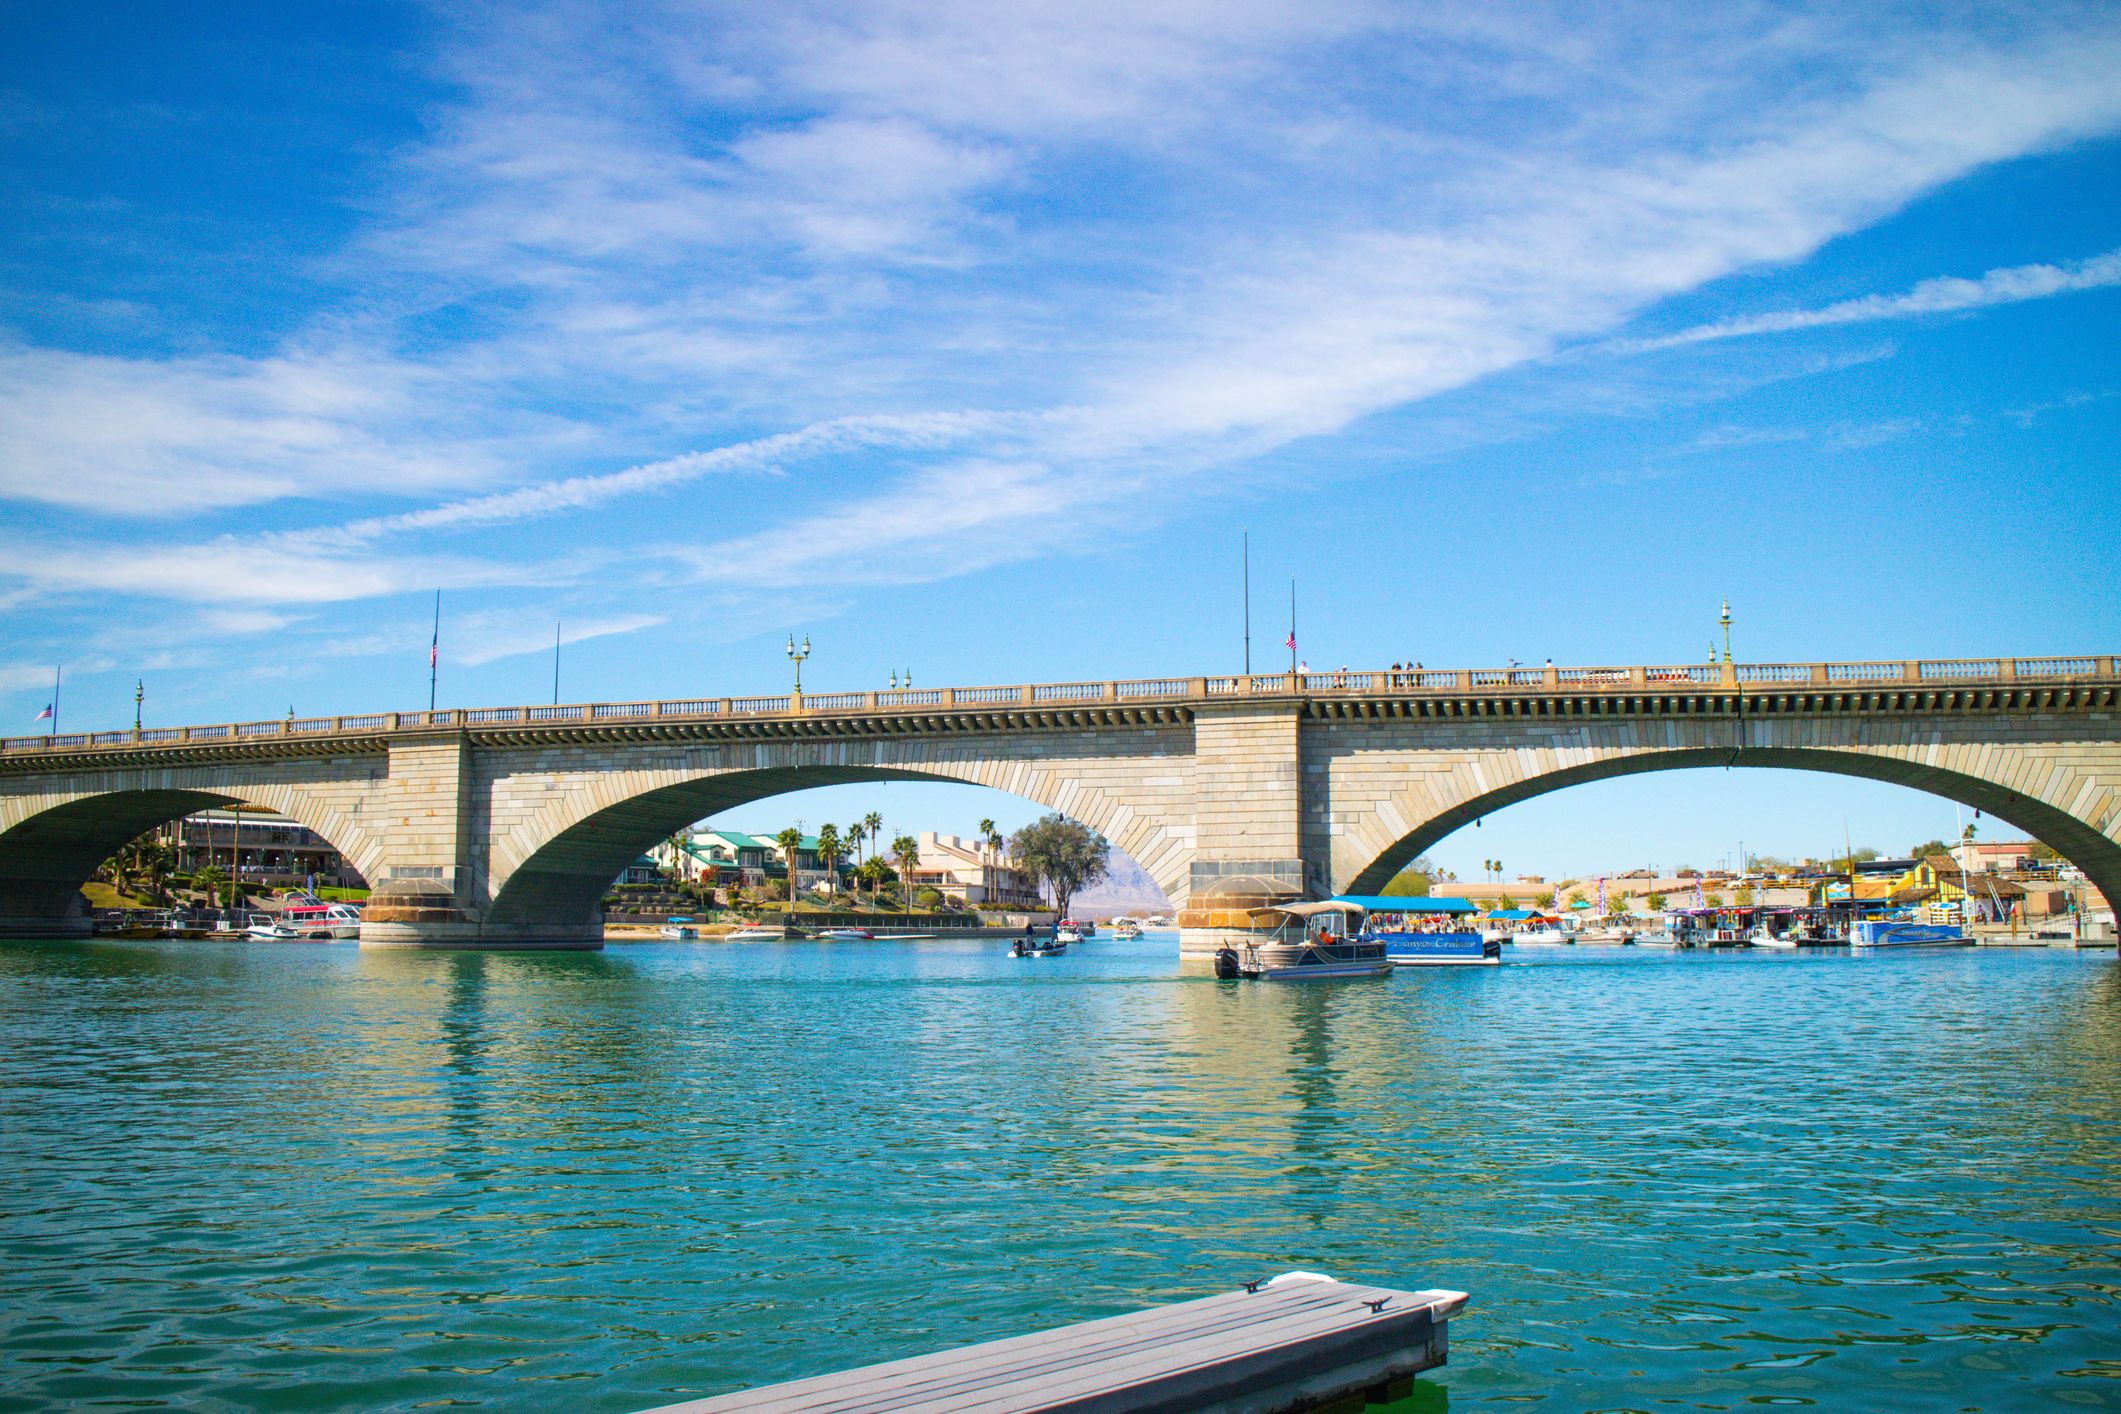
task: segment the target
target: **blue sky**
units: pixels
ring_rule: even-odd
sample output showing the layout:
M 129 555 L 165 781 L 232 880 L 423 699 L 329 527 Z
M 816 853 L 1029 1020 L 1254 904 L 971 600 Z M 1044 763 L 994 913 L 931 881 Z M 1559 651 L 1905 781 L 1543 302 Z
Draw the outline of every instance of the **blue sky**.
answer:
M 164 723 L 422 704 L 433 590 L 444 590 L 443 703 L 541 700 L 557 618 L 569 699 L 783 690 L 785 634 L 810 634 L 815 687 L 998 682 L 1231 670 L 1239 664 L 1237 539 L 1251 529 L 1257 660 L 1275 662 L 1292 575 L 1312 664 L 1686 661 L 1704 653 L 1725 594 L 1746 660 L 2114 651 L 2121 393 L 2121 14 L 2109 5 L 1599 7 L 1226 4 L 451 5 L 8 7 L 0 69 L 0 708 L 26 732 L 63 660 L 67 727 L 126 723 L 136 677 Z M 1840 824 L 1889 847 L 1949 825 L 1950 805 L 1856 782 L 1718 771 L 1610 784 L 1518 807 L 1437 852 L 1466 873 L 1492 854 L 1552 871 L 1819 846 Z M 909 827 L 1024 817 L 1023 803 L 937 787 L 875 791 Z M 763 815 L 861 813 L 837 796 Z

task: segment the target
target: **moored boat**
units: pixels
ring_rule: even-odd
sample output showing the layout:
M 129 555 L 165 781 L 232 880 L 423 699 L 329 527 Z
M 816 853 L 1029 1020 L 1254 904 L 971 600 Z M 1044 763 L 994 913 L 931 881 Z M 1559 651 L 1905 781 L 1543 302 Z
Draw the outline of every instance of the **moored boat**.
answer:
M 278 921 L 305 939 L 316 941 L 356 939 L 359 935 L 361 915 L 358 909 L 343 903 L 328 903 L 310 899 L 287 904 L 278 914 Z
M 1853 949 L 1866 950 L 1971 947 L 1975 941 L 1957 924 L 1931 924 L 1889 919 L 1863 919 L 1851 923 L 1848 942 Z

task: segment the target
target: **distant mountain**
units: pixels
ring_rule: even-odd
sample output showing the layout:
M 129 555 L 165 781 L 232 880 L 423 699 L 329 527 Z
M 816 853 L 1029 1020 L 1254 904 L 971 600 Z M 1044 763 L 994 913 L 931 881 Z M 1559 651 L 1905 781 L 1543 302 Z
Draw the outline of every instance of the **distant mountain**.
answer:
M 1097 885 L 1076 895 L 1071 904 L 1071 912 L 1080 917 L 1108 917 L 1122 914 L 1171 913 L 1171 901 L 1151 878 L 1130 858 L 1115 850 L 1111 856 L 1107 877 Z

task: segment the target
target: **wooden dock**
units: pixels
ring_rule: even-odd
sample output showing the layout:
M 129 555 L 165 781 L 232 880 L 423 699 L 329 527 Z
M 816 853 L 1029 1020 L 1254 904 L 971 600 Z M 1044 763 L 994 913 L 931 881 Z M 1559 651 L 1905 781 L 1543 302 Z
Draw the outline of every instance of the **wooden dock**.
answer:
M 649 1414 L 779 1414 L 783 1411 L 951 1411 L 963 1414 L 1281 1414 L 1285 1411 L 1360 1408 L 1363 1403 L 1405 1396 L 1414 1374 L 1446 1363 L 1448 1318 L 1464 1307 L 1466 1294 L 1443 1290 L 1405 1291 L 1343 1283 L 1312 1274 L 1292 1273 L 1236 1292 L 878 1365 L 661 1407 Z

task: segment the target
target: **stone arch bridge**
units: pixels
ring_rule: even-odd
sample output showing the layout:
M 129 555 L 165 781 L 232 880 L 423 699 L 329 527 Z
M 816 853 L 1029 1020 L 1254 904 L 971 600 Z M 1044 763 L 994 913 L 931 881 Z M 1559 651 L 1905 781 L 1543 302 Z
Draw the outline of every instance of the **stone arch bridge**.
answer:
M 2074 658 L 1295 674 L 377 714 L 0 741 L 0 938 L 88 932 L 79 886 L 120 844 L 157 824 L 211 806 L 244 803 L 285 814 L 325 836 L 377 886 L 361 935 L 365 946 L 596 947 L 602 896 L 627 862 L 678 827 L 745 802 L 809 786 L 884 779 L 952 780 L 996 788 L 1066 813 L 1100 830 L 1188 907 L 1187 950 L 1212 945 L 1219 893 L 1369 891 L 1444 835 L 1501 807 L 1570 785 L 1632 773 L 1710 765 L 1797 768 L 1887 780 L 1960 801 L 2018 826 L 2072 859 L 2110 900 L 2121 896 L 2121 660 Z

